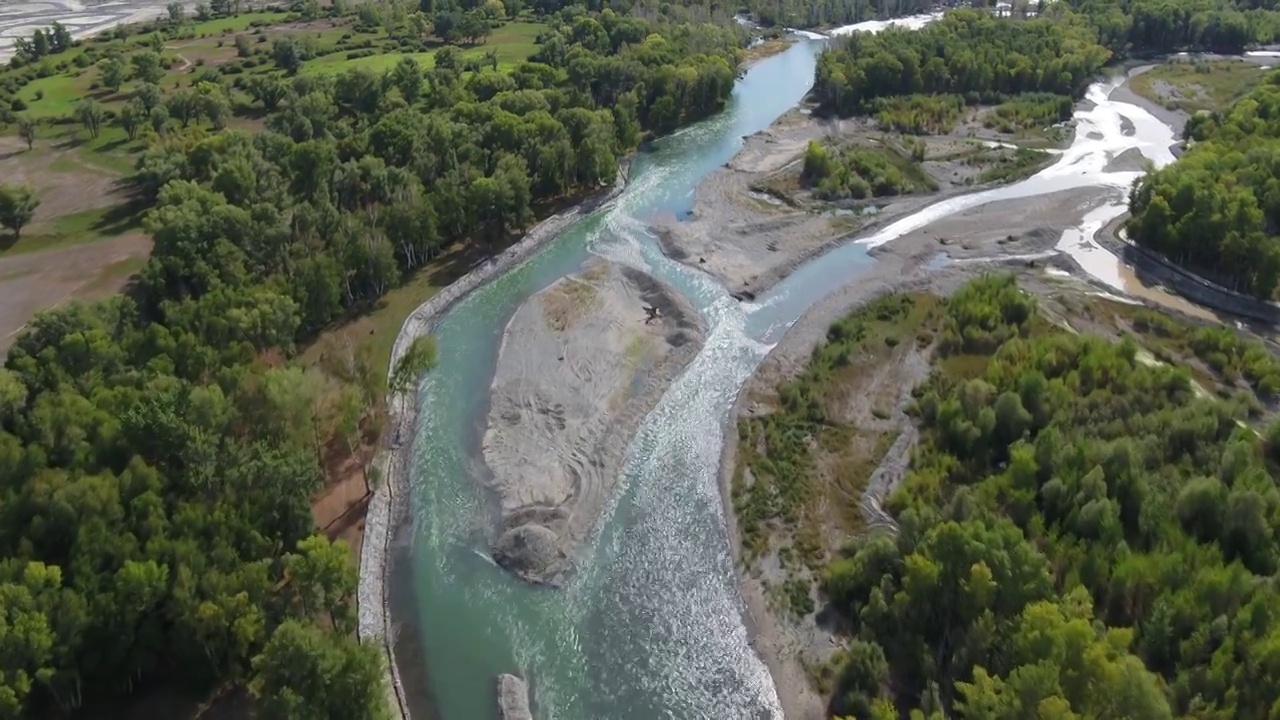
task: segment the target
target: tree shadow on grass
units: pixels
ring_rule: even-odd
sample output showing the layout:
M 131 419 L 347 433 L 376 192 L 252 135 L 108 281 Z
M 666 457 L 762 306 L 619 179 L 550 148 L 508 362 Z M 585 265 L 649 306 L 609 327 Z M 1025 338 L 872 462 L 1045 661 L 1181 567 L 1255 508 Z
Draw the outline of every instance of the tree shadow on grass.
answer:
M 104 144 L 94 152 L 107 153 L 120 149 L 131 141 L 126 137 L 122 137 Z
M 106 236 L 114 236 L 142 228 L 142 222 L 144 211 L 150 206 L 136 198 L 128 202 L 112 207 L 105 212 L 102 217 L 92 223 L 90 227 L 94 232 Z

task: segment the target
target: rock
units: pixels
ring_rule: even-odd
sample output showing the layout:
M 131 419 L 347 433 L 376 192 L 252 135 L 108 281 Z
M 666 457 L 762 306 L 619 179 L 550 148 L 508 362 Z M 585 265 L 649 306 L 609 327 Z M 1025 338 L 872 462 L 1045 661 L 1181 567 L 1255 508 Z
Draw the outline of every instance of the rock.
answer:
M 509 674 L 502 674 L 497 677 L 499 720 L 532 720 L 532 715 L 530 707 L 528 686 L 522 678 Z
M 501 566 L 531 581 L 549 582 L 563 567 L 566 557 L 560 548 L 559 538 L 553 530 L 537 523 L 527 523 L 510 529 L 500 536 L 493 550 L 493 558 Z

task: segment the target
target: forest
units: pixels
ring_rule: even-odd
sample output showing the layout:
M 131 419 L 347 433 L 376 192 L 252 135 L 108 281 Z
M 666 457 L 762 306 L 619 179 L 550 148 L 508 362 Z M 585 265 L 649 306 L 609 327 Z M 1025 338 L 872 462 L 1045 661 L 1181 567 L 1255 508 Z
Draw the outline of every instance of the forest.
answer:
M 460 59 L 451 46 L 436 51 L 429 69 L 408 56 L 380 71 L 361 66 L 333 74 L 298 73 L 296 44 L 262 42 L 241 58 L 270 65 L 253 75 L 207 70 L 177 88 L 157 85 L 156 52 L 139 48 L 121 68 L 109 57 L 89 58 L 130 99 L 118 113 L 93 104 L 58 122 L 120 127 L 149 141 L 134 179 L 155 249 L 129 293 L 90 305 L 70 304 L 39 314 L 16 339 L 0 380 L 0 717 L 60 717 L 108 709 L 159 686 L 199 695 L 227 685 L 251 688 L 268 718 L 377 719 L 386 714 L 380 650 L 357 644 L 352 633 L 355 578 L 348 548 L 316 534 L 308 502 L 321 483 L 327 455 L 378 437 L 387 370 L 347 345 L 328 345 L 313 368 L 291 362 L 326 327 L 360 312 L 450 245 L 499 249 L 538 216 L 615 182 L 619 158 L 642 141 L 718 111 L 732 90 L 742 39 L 737 30 L 654 15 L 651 20 L 569 6 L 549 18 L 531 59 L 504 67 Z M 238 130 L 230 114 L 244 111 L 262 124 Z M 5 207 L 23 209 L 23 190 L 3 192 Z
M 1071 11 L 1081 16 L 1095 29 L 1097 40 L 1117 57 L 1199 50 L 1236 54 L 1251 44 L 1268 44 L 1280 39 L 1280 13 L 1274 0 L 1199 0 L 1193 3 L 1172 3 L 1160 0 L 1068 0 L 1063 3 L 1042 2 L 1038 0 L 1013 0 L 1010 13 L 1016 18 L 1033 17 L 1059 18 Z M 869 20 L 935 12 L 936 3 L 923 0 L 819 0 L 815 2 L 795 0 L 753 0 L 746 4 L 761 25 L 806 28 L 845 25 Z M 995 7 L 995 0 L 979 0 L 968 5 L 979 9 Z
M 995 18 L 990 13 L 974 10 L 957 10 L 917 31 L 890 29 L 874 35 L 858 33 L 837 41 L 818 60 L 812 97 L 822 111 L 842 116 L 876 114 L 897 98 L 920 96 L 961 96 L 967 104 L 995 104 L 1026 93 L 1048 94 L 1072 97 L 1080 95 L 1112 53 L 1096 43 L 1094 30 L 1077 17 L 1012 21 Z
M 1131 241 L 1162 254 L 1170 260 L 1230 288 L 1264 299 L 1275 298 L 1280 280 L 1280 166 L 1280 75 L 1272 72 L 1261 85 L 1223 111 L 1194 115 L 1184 131 L 1192 146 L 1172 164 L 1143 176 L 1130 193 L 1130 218 L 1124 226 Z
M 1113 0 L 1069 0 L 1065 5 L 1082 14 L 1097 31 L 1099 41 L 1117 56 L 1164 54 L 1179 51 L 1203 51 L 1236 54 L 1253 44 L 1269 44 L 1280 38 L 1280 15 L 1276 2 L 1243 0 L 1201 0 L 1194 3 L 1178 4 L 1155 0 L 1120 2 Z
M 877 116 L 885 128 L 917 133 L 946 131 L 954 125 L 957 100 L 969 105 L 1006 103 L 996 123 L 1012 127 L 1027 121 L 1041 122 L 1062 114 L 1062 109 L 1080 96 L 1103 64 L 1128 57 L 1184 51 L 1238 53 L 1250 45 L 1270 43 L 1280 37 L 1280 14 L 1272 3 L 1236 3 L 1220 0 L 1195 4 L 1194 8 L 1151 0 L 1120 3 L 1103 0 L 1071 0 L 1065 3 L 1015 4 L 1015 19 L 1001 19 L 984 10 L 955 10 L 918 31 L 890 30 L 873 35 L 855 34 L 835 40 L 830 50 L 819 57 L 811 99 L 825 113 L 846 117 L 857 115 Z M 861 15 L 846 22 L 891 15 L 898 7 L 876 8 L 857 0 L 853 5 Z M 812 12 L 822 14 L 820 2 Z
M 1272 580 L 1280 559 L 1275 529 L 1280 522 L 1280 495 L 1274 479 L 1280 463 L 1280 422 L 1255 433 L 1248 403 L 1197 394 L 1187 368 L 1142 362 L 1134 337 L 1114 341 L 1067 332 L 1041 319 L 1035 299 L 1020 290 L 1011 276 L 988 276 L 968 283 L 944 303 L 933 374 L 915 393 L 911 412 L 922 433 L 910 470 L 885 507 L 898 519 L 899 532 L 864 535 L 825 568 L 824 593 L 849 621 L 853 636 L 840 661 L 831 709 L 839 716 L 888 720 L 913 712 L 923 718 L 1198 718 L 1208 720 L 1270 717 L 1280 695 L 1275 683 L 1275 649 L 1280 641 L 1280 593 Z M 1236 344 L 1210 334 L 1199 335 L 1206 356 Z

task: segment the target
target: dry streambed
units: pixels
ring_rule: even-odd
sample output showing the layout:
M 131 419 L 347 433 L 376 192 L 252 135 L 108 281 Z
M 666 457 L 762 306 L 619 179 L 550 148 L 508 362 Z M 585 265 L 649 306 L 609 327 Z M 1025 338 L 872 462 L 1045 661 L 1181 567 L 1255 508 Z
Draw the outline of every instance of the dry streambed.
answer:
M 506 329 L 491 390 L 491 405 L 483 445 L 484 457 L 492 473 L 489 484 L 499 498 L 503 526 L 492 551 L 497 562 L 529 581 L 558 584 L 568 570 L 575 545 L 586 537 L 614 488 L 632 434 L 671 381 L 702 347 L 705 331 L 697 315 L 674 290 L 641 271 L 600 260 L 591 260 L 580 274 L 565 277 L 529 299 L 514 315 Z

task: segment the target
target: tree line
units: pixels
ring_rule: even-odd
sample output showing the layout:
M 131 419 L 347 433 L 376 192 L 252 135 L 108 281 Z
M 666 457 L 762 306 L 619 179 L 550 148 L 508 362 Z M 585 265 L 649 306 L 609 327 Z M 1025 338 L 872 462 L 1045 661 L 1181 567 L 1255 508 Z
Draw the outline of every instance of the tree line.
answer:
M 879 112 L 890 99 L 921 95 L 956 95 L 970 104 L 999 102 L 1025 93 L 1046 93 L 1071 97 L 1080 95 L 1111 54 L 1096 41 L 1093 29 L 1077 19 L 1069 22 L 1060 19 L 1009 20 L 994 17 L 988 12 L 959 9 L 917 31 L 889 29 L 876 34 L 856 33 L 837 41 L 818 58 L 812 97 L 822 111 L 845 117 Z
M 364 308 L 451 244 L 496 248 L 538 214 L 614 181 L 618 160 L 646 138 L 709 115 L 724 106 L 732 87 L 742 39 L 733 29 L 574 8 L 552 17 L 534 58 L 505 73 L 489 68 L 465 69 L 443 52 L 429 71 L 406 58 L 385 74 L 357 68 L 332 78 L 265 74 L 240 86 L 265 115 L 265 129 L 252 133 L 226 129 L 207 111 L 191 110 L 143 76 L 121 85 L 137 102 L 139 115 L 165 120 L 135 128 L 154 137 L 138 164 L 137 188 L 154 207 L 145 218 L 155 249 L 131 293 L 88 305 L 68 305 L 42 313 L 16 338 L 0 380 L 0 716 L 49 717 L 96 709 L 159 684 L 199 692 L 229 681 L 255 690 L 272 718 L 381 719 L 386 697 L 377 650 L 360 646 L 351 636 L 354 579 L 346 548 L 315 536 L 308 500 L 323 482 L 323 464 L 336 444 L 355 447 L 378 436 L 386 370 L 340 343 L 322 348 L 317 365 L 307 370 L 288 360 L 323 328 Z M 192 92 L 231 95 L 228 79 L 210 73 Z
M 1139 245 L 1159 252 L 1173 262 L 1234 289 L 1268 300 L 1275 296 L 1280 277 L 1280 188 L 1275 175 L 1280 165 L 1280 77 L 1271 72 L 1264 83 L 1223 111 L 1193 116 L 1184 131 L 1193 144 L 1176 162 L 1142 176 L 1130 193 L 1130 218 L 1124 226 L 1130 238 Z
M 873 533 L 857 541 L 827 567 L 823 590 L 851 623 L 853 636 L 838 665 L 832 709 L 837 715 L 884 720 L 898 717 L 992 719 L 1107 717 L 1153 719 L 1179 717 L 1214 719 L 1269 717 L 1280 698 L 1270 658 L 1280 631 L 1280 592 L 1271 579 L 1280 565 L 1279 423 L 1259 435 L 1248 425 L 1253 400 L 1201 398 L 1184 368 L 1143 363 L 1133 337 L 1116 342 L 1062 331 L 1038 318 L 1035 301 L 1005 275 L 970 282 L 946 302 L 938 351 L 943 361 L 919 390 L 911 412 L 922 433 L 910 471 L 886 506 L 899 522 L 898 534 Z
M 1166 2 L 1162 0 L 1068 0 L 1066 5 L 1085 17 L 1097 30 L 1099 41 L 1119 57 L 1135 54 L 1165 54 L 1178 51 L 1200 51 L 1238 53 L 1250 45 L 1271 43 L 1280 37 L 1280 14 L 1274 1 L 1254 2 L 1247 0 L 1208 0 L 1187 4 Z
M 931 0 L 821 0 L 801 2 L 797 0 L 753 0 L 745 5 L 759 24 L 765 27 L 782 26 L 796 28 L 810 28 L 834 25 L 846 25 L 879 18 L 898 17 L 931 12 L 936 4 Z

